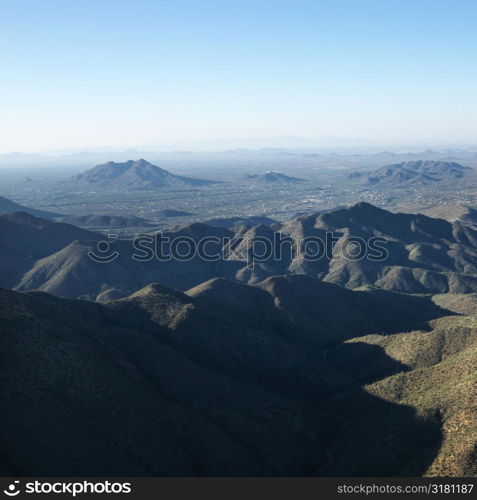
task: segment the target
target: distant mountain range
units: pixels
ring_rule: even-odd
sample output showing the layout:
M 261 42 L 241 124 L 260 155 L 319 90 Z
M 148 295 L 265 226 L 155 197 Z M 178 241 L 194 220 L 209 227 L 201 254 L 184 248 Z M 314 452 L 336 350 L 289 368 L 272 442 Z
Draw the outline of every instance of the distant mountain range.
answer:
M 273 171 L 269 171 L 264 174 L 247 174 L 244 178 L 248 181 L 259 183 L 266 183 L 264 184 L 273 183 L 284 183 L 282 184 L 295 183 L 306 182 L 305 180 L 300 178 L 286 175 L 282 173 Z
M 205 164 L 223 167 L 240 165 L 244 169 L 250 169 L 251 161 L 255 165 L 263 165 L 267 170 L 288 169 L 295 166 L 312 165 L 350 167 L 366 164 L 373 168 L 388 164 L 406 161 L 425 160 L 457 162 L 466 165 L 477 166 L 477 153 L 472 149 L 449 149 L 416 151 L 414 146 L 411 151 L 404 151 L 400 148 L 400 152 L 380 151 L 375 147 L 349 147 L 325 148 L 312 144 L 281 147 L 277 141 L 274 147 L 265 147 L 259 144 L 254 145 L 250 144 L 248 149 L 216 144 L 214 147 L 191 149 L 179 144 L 163 148 L 146 148 L 119 150 L 114 148 L 107 148 L 102 151 L 58 152 L 50 154 L 27 154 L 18 152 L 0 155 L 0 166 L 28 168 L 45 167 L 58 170 L 73 169 L 77 171 L 110 161 L 125 162 L 132 158 L 146 158 L 149 162 L 169 168 L 185 161 L 189 166 L 200 167 Z M 34 172 L 25 174 L 36 179 Z
M 32 215 L 46 219 L 55 219 L 63 216 L 61 214 L 40 210 L 35 209 L 24 206 L 14 202 L 4 197 L 0 197 L 0 213 L 6 213 L 23 212 L 28 213 Z
M 88 251 L 94 251 L 99 235 L 64 224 L 51 223 L 25 214 L 0 215 L 0 231 L 10 236 L 0 246 L 0 286 L 24 290 L 40 290 L 68 298 L 83 298 L 102 301 L 127 296 L 151 282 L 157 282 L 175 289 L 185 290 L 214 277 L 221 277 L 246 283 L 257 283 L 273 275 L 284 274 L 301 274 L 354 289 L 365 286 L 406 293 L 467 293 L 477 291 L 477 229 L 460 221 L 450 222 L 417 214 L 392 213 L 365 203 L 360 203 L 348 208 L 325 213 L 306 215 L 281 224 L 235 225 L 224 227 L 212 227 L 198 222 L 165 232 L 163 236 L 172 239 L 179 237 L 191 238 L 197 242 L 203 238 L 213 236 L 219 240 L 208 247 L 210 253 L 215 249 L 224 257 L 211 261 L 196 256 L 186 261 L 137 261 L 130 258 L 134 252 L 131 241 L 119 240 L 111 242 L 111 251 L 119 251 L 119 258 L 107 264 L 98 264 L 88 257 Z M 337 240 L 332 254 L 317 260 L 309 260 L 300 255 L 293 256 L 286 245 L 279 260 L 271 256 L 250 268 L 247 263 L 251 250 L 250 245 L 256 238 L 266 238 L 275 246 L 278 234 L 291 237 L 298 241 L 308 238 L 319 238 L 324 242 L 331 233 Z M 344 258 L 341 250 L 349 237 L 359 237 L 366 241 L 375 236 L 385 238 L 388 255 L 384 260 L 373 261 L 367 258 L 354 260 Z M 227 259 L 227 249 L 220 244 L 227 238 L 231 240 L 234 251 Z
M 356 172 L 352 173 L 347 176 L 348 180 L 363 182 L 369 184 L 404 185 L 426 185 L 438 182 L 450 181 L 463 178 L 463 177 L 474 170 L 469 167 L 465 167 L 460 164 L 455 162 L 437 161 L 420 161 L 410 161 L 389 165 L 370 172 Z
M 476 332 L 470 317 L 462 315 L 463 297 L 455 297 L 459 315 L 437 303 L 442 301 L 378 291 L 354 291 L 301 276 L 276 276 L 252 286 L 215 278 L 183 293 L 153 283 L 124 299 L 101 304 L 67 300 L 42 293 L 23 294 L 0 289 L 0 326 L 4 356 L 0 368 L 0 390 L 5 401 L 0 416 L 3 431 L 0 465 L 1 476 L 305 476 L 364 476 L 475 475 L 473 427 L 475 414 Z M 476 303 L 475 297 L 469 296 L 466 304 Z
M 83 184 L 89 186 L 96 186 L 105 189 L 125 190 L 136 189 L 178 188 L 204 186 L 214 184 L 216 181 L 207 180 L 175 175 L 143 159 L 135 161 L 131 160 L 122 163 L 118 163 L 111 161 L 97 166 L 73 177 L 72 181 L 79 184 Z

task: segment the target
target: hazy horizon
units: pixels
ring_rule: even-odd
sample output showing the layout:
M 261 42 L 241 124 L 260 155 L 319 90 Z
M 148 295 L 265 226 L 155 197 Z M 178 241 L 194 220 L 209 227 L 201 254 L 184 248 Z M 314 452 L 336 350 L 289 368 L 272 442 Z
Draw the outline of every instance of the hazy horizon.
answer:
M 412 141 L 401 143 L 374 142 L 370 140 L 366 140 L 338 138 L 321 138 L 283 136 L 275 137 L 232 138 L 188 139 L 170 143 L 144 144 L 101 145 L 95 146 L 88 145 L 54 149 L 32 150 L 13 150 L 0 152 L 0 157 L 31 156 L 41 156 L 50 157 L 87 154 L 128 153 L 153 153 L 157 154 L 178 153 L 224 153 L 243 150 L 253 152 L 270 149 L 301 152 L 316 152 L 324 155 L 329 154 L 369 154 L 387 152 L 398 154 L 405 153 L 419 153 L 432 150 L 438 152 L 461 151 L 471 152 L 477 149 L 477 143 L 459 143 L 455 142 L 443 143 Z
M 474 25 L 477 3 L 469 1 L 404 1 L 240 2 L 215 2 L 85 1 L 75 5 L 51 0 L 39 3 L 29 0 L 3 2 L 0 37 L 3 77 L 0 82 L 2 102 L 0 153 L 48 151 L 110 147 L 123 150 L 138 145 L 196 145 L 221 141 L 226 149 L 282 137 L 307 138 L 308 143 L 332 142 L 380 148 L 415 144 L 417 148 L 476 144 L 477 108 L 475 97 L 476 68 L 471 64 L 477 47 Z

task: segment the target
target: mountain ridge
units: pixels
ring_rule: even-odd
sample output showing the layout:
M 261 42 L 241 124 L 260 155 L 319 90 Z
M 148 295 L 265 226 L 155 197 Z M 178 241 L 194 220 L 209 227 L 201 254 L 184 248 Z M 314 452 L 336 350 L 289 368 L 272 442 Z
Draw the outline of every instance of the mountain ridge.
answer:
M 69 238 L 58 237 L 64 227 L 36 219 L 27 219 L 21 224 L 11 215 L 0 216 L 0 225 L 7 225 L 14 238 L 0 247 L 0 258 L 6 263 L 18 258 L 23 263 L 14 276 L 6 279 L 0 275 L 0 284 L 23 291 L 40 290 L 70 298 L 86 298 L 90 300 L 106 300 L 110 297 L 127 296 L 151 282 L 156 282 L 180 290 L 186 290 L 215 277 L 220 277 L 249 284 L 258 283 L 273 275 L 284 274 L 302 274 L 352 289 L 371 287 L 403 293 L 467 293 L 477 291 L 477 229 L 459 221 L 451 222 L 418 214 L 393 213 L 366 203 L 362 202 L 347 208 L 330 212 L 306 215 L 280 224 L 214 227 L 197 222 L 160 233 L 167 243 L 160 249 L 168 256 L 173 241 L 184 238 L 198 246 L 204 238 L 213 238 L 215 242 L 207 244 L 207 252 L 218 255 L 219 259 L 204 259 L 196 253 L 189 259 L 159 260 L 155 258 L 143 260 L 132 259 L 135 250 L 131 240 L 116 239 L 109 241 L 110 251 L 119 253 L 117 258 L 106 264 L 95 263 L 87 254 L 93 252 L 101 235 L 83 230 L 68 228 Z M 274 257 L 279 244 L 277 238 L 290 238 L 298 243 L 311 237 L 326 242 L 331 234 L 335 237 L 333 252 L 324 253 L 319 259 L 309 259 L 302 254 L 294 254 L 289 246 L 283 246 L 279 259 Z M 364 243 L 380 237 L 387 252 L 381 259 L 375 260 L 366 257 L 357 259 L 348 258 L 344 252 L 350 238 L 360 238 Z M 265 238 L 270 242 L 274 253 L 266 259 L 257 261 L 252 267 L 254 241 Z M 37 240 L 45 242 L 45 250 L 41 252 L 32 250 L 25 254 L 24 249 L 31 247 L 28 224 L 32 224 Z M 154 240 L 152 232 L 147 238 Z M 12 264 L 5 264 L 7 270 Z
M 24 212 L 34 216 L 50 220 L 60 218 L 64 215 L 56 213 L 42 210 L 33 209 L 29 207 L 24 206 L 17 203 L 4 197 L 0 196 L 0 213 L 7 213 Z
M 413 184 L 424 185 L 428 185 L 445 181 L 461 179 L 474 170 L 472 168 L 463 166 L 456 162 L 448 161 L 426 160 L 418 160 L 416 161 L 404 161 L 400 163 L 391 164 L 369 172 L 355 172 L 348 175 L 348 179 L 366 183 L 372 185 L 379 184 L 392 185 L 396 186 Z
M 220 258 L 211 260 L 195 255 L 190 259 L 161 261 L 154 258 L 144 261 L 131 259 L 134 251 L 131 241 L 118 239 L 109 242 L 111 251 L 118 251 L 119 257 L 109 264 L 99 264 L 88 257 L 88 252 L 93 251 L 100 236 L 90 232 L 78 233 L 66 240 L 61 238 L 51 247 L 51 252 L 33 253 L 25 261 L 20 247 L 30 247 L 27 225 L 12 226 L 9 230 L 18 235 L 17 250 L 0 250 L 0 257 L 5 262 L 21 257 L 24 265 L 18 272 L 16 281 L 0 279 L 0 285 L 12 287 L 24 291 L 36 289 L 71 298 L 87 298 L 91 300 L 105 300 L 109 297 L 126 296 L 153 281 L 181 290 L 186 290 L 215 277 L 221 277 L 249 284 L 258 283 L 273 275 L 284 274 L 301 274 L 354 289 L 367 286 L 403 293 L 467 293 L 477 291 L 477 230 L 468 224 L 437 219 L 418 214 L 391 213 L 366 203 L 360 203 L 348 208 L 325 213 L 308 215 L 270 227 L 264 225 L 252 226 L 242 225 L 229 228 L 213 227 L 200 223 L 194 223 L 161 233 L 170 242 L 162 248 L 166 253 L 175 238 L 186 238 L 198 244 L 203 238 L 213 238 L 218 242 L 207 244 L 208 252 L 215 252 Z M 292 238 L 299 242 L 309 238 L 318 238 L 325 242 L 330 233 L 337 238 L 332 253 L 317 260 L 309 260 L 302 255 L 295 255 L 285 246 L 280 259 L 271 258 L 256 262 L 252 268 L 247 263 L 251 258 L 251 242 L 265 237 L 275 245 L 277 236 Z M 387 255 L 382 260 L 350 259 L 343 256 L 343 248 L 350 237 L 360 237 L 364 242 L 378 237 L 384 239 Z M 39 241 L 46 239 L 54 240 L 63 227 L 50 224 L 49 228 L 37 229 Z

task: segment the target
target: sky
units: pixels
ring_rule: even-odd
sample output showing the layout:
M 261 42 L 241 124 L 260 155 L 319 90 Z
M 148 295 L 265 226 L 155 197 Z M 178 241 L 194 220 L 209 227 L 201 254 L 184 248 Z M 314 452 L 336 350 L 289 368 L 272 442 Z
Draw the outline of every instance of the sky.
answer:
M 61 0 L 0 0 L 0 153 L 98 148 L 211 143 L 218 138 L 244 147 L 263 138 L 291 137 L 393 145 L 417 142 L 427 146 L 477 144 L 477 0 L 420 0 L 208 1 L 82 0 L 77 2 Z

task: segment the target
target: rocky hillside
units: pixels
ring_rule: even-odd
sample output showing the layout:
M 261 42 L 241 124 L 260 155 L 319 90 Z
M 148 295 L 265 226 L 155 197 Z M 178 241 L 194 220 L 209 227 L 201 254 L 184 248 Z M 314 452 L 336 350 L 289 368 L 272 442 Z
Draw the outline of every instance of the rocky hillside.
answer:
M 25 294 L 0 290 L 0 328 L 3 346 L 0 367 L 0 386 L 3 399 L 0 423 L 5 432 L 0 451 L 0 469 L 3 475 L 321 475 L 374 476 L 476 473 L 472 437 L 476 392 L 471 390 L 475 361 L 475 331 L 472 316 L 458 316 L 438 304 L 443 301 L 398 295 L 384 291 L 356 292 L 301 276 L 272 277 L 254 287 L 218 279 L 201 284 L 185 294 L 152 284 L 124 299 L 99 304 L 62 299 L 42 293 Z M 440 331 L 443 324 L 454 325 L 453 330 Z
M 206 260 L 196 253 L 185 259 L 158 260 L 154 255 L 156 244 L 153 238 L 143 245 L 151 253 L 136 250 L 130 240 L 110 241 L 110 252 L 118 252 L 118 257 L 107 264 L 92 261 L 87 252 L 96 251 L 98 235 L 66 225 L 56 224 L 25 216 L 0 216 L 0 227 L 13 236 L 3 241 L 0 247 L 0 285 L 25 291 L 40 290 L 64 297 L 103 300 L 127 296 L 154 281 L 175 289 L 184 290 L 216 277 L 254 284 L 278 274 L 292 275 L 300 274 L 353 289 L 371 287 L 403 293 L 470 293 L 477 290 L 477 230 L 467 223 L 457 221 L 451 222 L 418 214 L 391 213 L 366 203 L 360 203 L 348 208 L 326 213 L 306 215 L 282 224 L 263 225 L 242 224 L 226 227 L 216 227 L 195 223 L 166 232 L 162 236 L 170 240 L 161 247 L 164 256 L 171 256 L 171 242 L 181 238 L 197 244 L 205 238 L 215 238 L 207 244 L 207 253 L 218 257 Z M 335 239 L 333 248 L 316 259 L 303 252 L 292 252 L 290 245 L 280 243 L 280 238 L 291 238 L 297 243 L 315 239 L 326 242 L 331 236 Z M 354 237 L 365 243 L 365 254 L 353 258 L 348 249 Z M 369 246 L 373 238 L 381 238 L 381 245 L 386 252 L 381 258 L 376 259 Z M 264 239 L 270 243 L 272 251 L 266 259 L 256 259 L 264 249 L 253 243 Z M 134 255 L 147 256 L 143 260 L 133 259 Z

